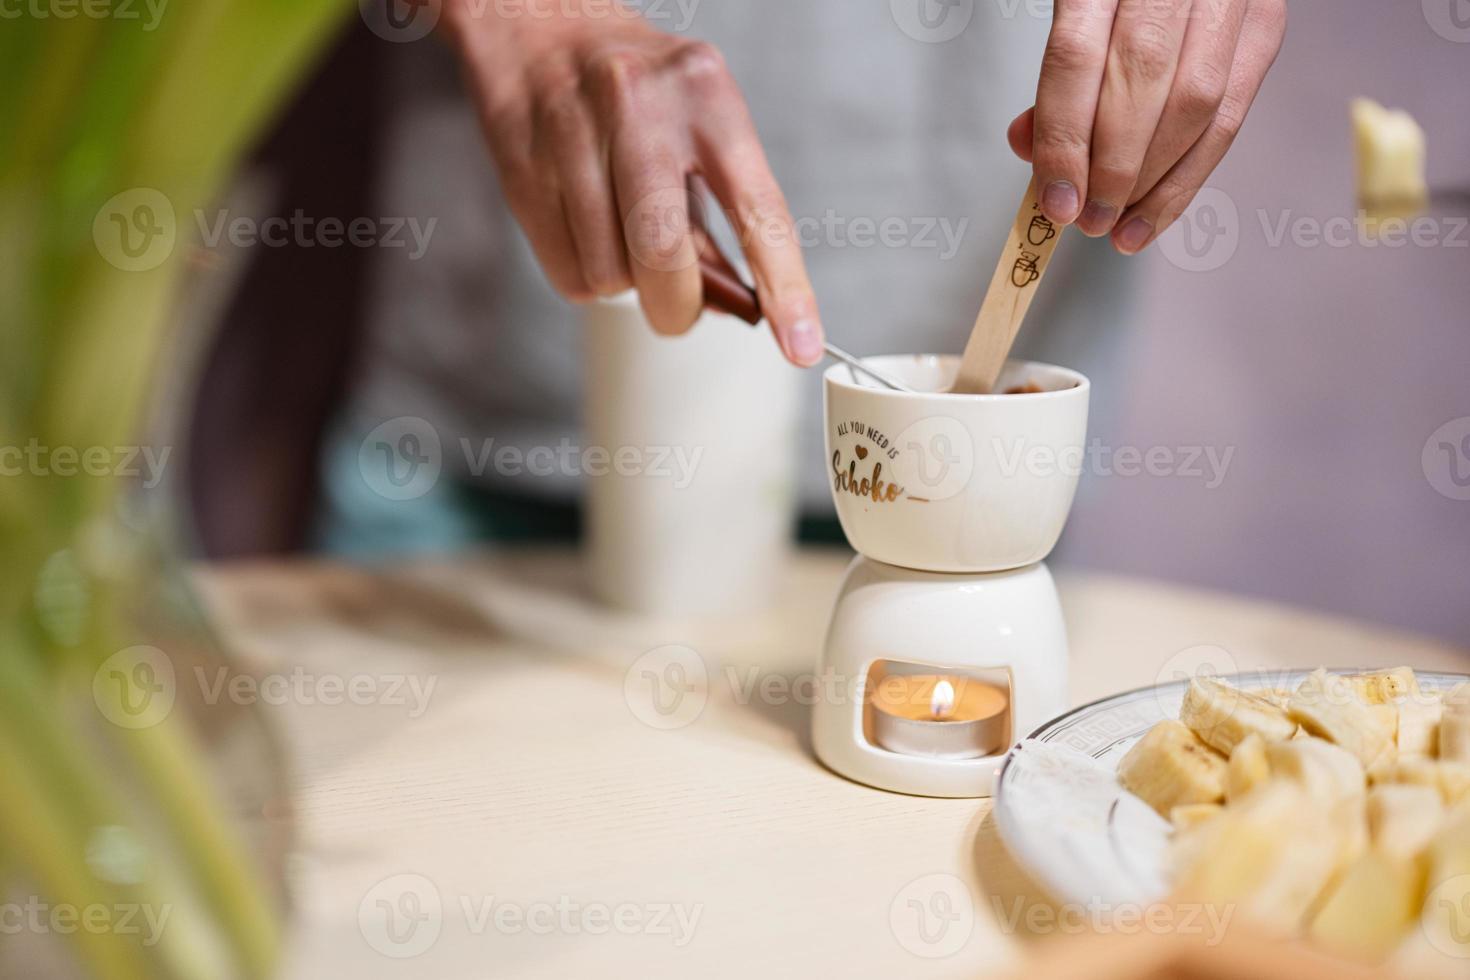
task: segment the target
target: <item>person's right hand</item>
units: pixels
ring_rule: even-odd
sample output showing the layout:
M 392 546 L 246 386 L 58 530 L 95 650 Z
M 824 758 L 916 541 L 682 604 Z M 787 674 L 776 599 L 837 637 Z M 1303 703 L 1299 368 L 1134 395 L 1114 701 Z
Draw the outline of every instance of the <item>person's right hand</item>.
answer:
M 700 229 L 691 225 L 688 187 L 691 176 L 702 176 L 732 220 L 755 279 L 763 310 L 788 360 L 806 367 L 822 360 L 823 334 L 791 214 L 771 170 L 738 86 L 714 46 L 662 33 L 633 13 L 572 17 L 564 13 L 511 17 L 475 0 L 444 0 L 443 16 L 465 64 L 506 196 L 554 287 L 571 301 L 583 302 L 636 287 L 647 319 L 659 333 L 678 334 L 691 328 L 704 306 L 698 258 Z

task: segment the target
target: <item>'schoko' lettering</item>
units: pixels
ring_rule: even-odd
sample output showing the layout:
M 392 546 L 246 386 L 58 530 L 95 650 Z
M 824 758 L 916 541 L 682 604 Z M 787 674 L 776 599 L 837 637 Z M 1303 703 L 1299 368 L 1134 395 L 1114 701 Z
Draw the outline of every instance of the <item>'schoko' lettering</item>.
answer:
M 885 482 L 882 478 L 882 463 L 875 460 L 870 477 L 859 477 L 856 470 L 857 460 L 850 461 L 844 469 L 840 450 L 833 450 L 832 467 L 834 475 L 834 485 L 838 493 L 847 493 L 860 497 L 867 497 L 876 503 L 894 502 L 904 494 L 904 488 L 893 483 Z

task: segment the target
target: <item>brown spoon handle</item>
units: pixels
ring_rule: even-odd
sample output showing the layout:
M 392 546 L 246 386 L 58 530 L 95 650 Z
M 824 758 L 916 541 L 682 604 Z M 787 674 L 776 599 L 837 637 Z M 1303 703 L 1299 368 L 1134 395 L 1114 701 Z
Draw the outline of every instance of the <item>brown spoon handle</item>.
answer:
M 752 325 L 758 325 L 763 318 L 758 296 L 754 289 L 749 286 L 732 273 L 716 266 L 710 260 L 700 259 L 705 303 L 708 308 L 734 316 Z

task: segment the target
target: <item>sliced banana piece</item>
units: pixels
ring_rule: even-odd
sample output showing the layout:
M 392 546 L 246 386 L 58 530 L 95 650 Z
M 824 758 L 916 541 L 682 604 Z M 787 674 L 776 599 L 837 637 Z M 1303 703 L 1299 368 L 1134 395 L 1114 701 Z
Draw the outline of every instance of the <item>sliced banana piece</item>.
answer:
M 1462 762 L 1470 762 L 1470 712 L 1446 712 L 1442 718 L 1438 727 L 1438 756 L 1444 760 Z
M 1273 780 L 1293 783 L 1304 792 L 1303 804 L 1323 814 L 1336 836 L 1339 864 L 1345 866 L 1368 848 L 1369 838 L 1365 809 L 1366 777 L 1357 759 L 1340 747 L 1314 737 L 1267 745 L 1267 754 Z
M 1429 867 L 1427 886 L 1428 892 L 1423 911 L 1422 924 L 1434 947 L 1448 958 L 1456 960 L 1461 977 L 1470 958 L 1470 807 L 1460 807 L 1454 811 L 1438 832 L 1428 851 Z
M 1342 834 L 1325 811 L 1311 805 L 1300 786 L 1288 781 L 1272 781 L 1186 837 L 1189 847 L 1174 854 L 1178 869 L 1176 898 L 1182 900 L 1234 905 L 1259 926 L 1294 934 L 1342 864 Z
M 1445 696 L 1442 706 L 1442 715 L 1438 729 L 1438 754 L 1441 759 L 1459 762 L 1470 762 L 1470 687 L 1462 685 Z
M 1285 689 L 1252 689 L 1250 693 L 1254 694 L 1285 710 L 1289 702 L 1293 692 Z
M 1177 721 L 1167 720 L 1155 726 L 1119 762 L 1118 774 L 1124 786 L 1167 818 L 1174 807 L 1190 804 L 1217 803 L 1224 799 L 1228 765 L 1224 758 L 1212 750 L 1184 725 Z
M 1373 216 L 1412 217 L 1425 207 L 1428 195 L 1425 179 L 1426 144 L 1424 130 L 1408 113 L 1398 109 L 1389 109 L 1370 99 L 1358 98 L 1352 101 L 1351 107 L 1357 154 L 1358 191 L 1359 206 Z
M 1470 801 L 1470 763 L 1466 763 L 1446 760 L 1440 760 L 1438 764 L 1439 789 L 1447 805 L 1456 806 Z
M 1370 779 L 1373 785 L 1394 784 L 1422 785 L 1436 788 L 1440 785 L 1439 765 L 1438 761 L 1428 756 L 1400 756 L 1390 764 L 1376 767 L 1370 771 Z
M 1401 757 L 1397 761 L 1374 774 L 1374 785 L 1401 784 L 1425 786 L 1438 790 L 1445 804 L 1449 807 L 1470 799 L 1470 763 L 1465 763 L 1421 757 Z
M 1444 706 L 1438 701 L 1421 696 L 1401 700 L 1395 706 L 1397 713 L 1397 751 L 1402 756 L 1422 755 L 1429 756 L 1437 754 L 1439 747 L 1439 729 Z
M 1415 980 L 1464 980 L 1464 963 L 1466 957 L 1449 957 L 1441 947 L 1442 941 L 1441 937 L 1430 938 L 1430 930 L 1425 928 L 1412 929 L 1403 944 L 1396 950 L 1386 963 L 1390 976 L 1407 978 L 1411 977 Z
M 1393 743 L 1392 733 L 1386 730 L 1378 714 L 1362 701 L 1348 679 L 1319 669 L 1302 682 L 1293 696 L 1288 709 L 1290 716 L 1310 732 L 1343 748 L 1357 757 L 1364 769 L 1370 767 Z
M 1368 704 L 1369 711 L 1373 713 L 1378 725 L 1389 736 L 1389 745 L 1396 748 L 1398 735 L 1399 713 L 1397 704 Z
M 1302 934 L 1347 956 L 1394 964 L 1426 977 L 1445 966 L 1458 979 L 1470 957 L 1470 683 L 1442 696 L 1425 691 L 1411 668 L 1401 667 L 1352 675 L 1315 671 L 1277 704 L 1272 692 L 1246 692 L 1209 678 L 1190 682 L 1178 721 L 1158 724 L 1129 753 L 1118 770 L 1124 784 L 1175 824 L 1170 856 L 1177 886 L 1175 899 L 1229 904 L 1258 926 Z
M 1412 857 L 1372 850 L 1364 853 L 1353 862 L 1331 888 L 1307 931 L 1311 938 L 1340 953 L 1376 962 L 1384 959 L 1402 944 L 1417 920 L 1422 900 L 1425 877 L 1424 866 Z
M 1270 766 L 1264 739 L 1259 734 L 1251 734 L 1238 744 L 1229 759 L 1227 784 L 1227 800 L 1234 803 L 1271 778 Z
M 1445 805 L 1437 785 L 1388 784 L 1376 786 L 1368 792 L 1366 811 L 1371 842 L 1374 850 L 1404 858 L 1414 858 L 1423 852 L 1435 835 L 1444 818 Z
M 1405 666 L 1379 672 L 1349 675 L 1347 679 L 1361 700 L 1368 705 L 1388 705 L 1405 698 L 1420 696 L 1421 692 L 1417 678 L 1412 668 Z
M 1173 807 L 1170 812 L 1170 820 L 1177 832 L 1185 832 L 1195 828 L 1221 814 L 1224 810 L 1223 805 L 1216 803 L 1203 803 L 1199 804 L 1187 804 Z
M 1361 801 L 1366 792 L 1366 777 L 1358 758 L 1339 746 L 1319 738 L 1309 737 L 1267 745 L 1266 751 L 1272 777 L 1294 781 L 1319 808 L 1329 809 L 1343 802 Z
M 1240 690 L 1214 679 L 1196 678 L 1191 682 L 1181 707 L 1180 720 L 1192 730 L 1208 745 L 1227 756 L 1248 736 L 1254 734 L 1269 742 L 1285 740 L 1293 735 L 1297 727 L 1284 710 L 1260 695 Z

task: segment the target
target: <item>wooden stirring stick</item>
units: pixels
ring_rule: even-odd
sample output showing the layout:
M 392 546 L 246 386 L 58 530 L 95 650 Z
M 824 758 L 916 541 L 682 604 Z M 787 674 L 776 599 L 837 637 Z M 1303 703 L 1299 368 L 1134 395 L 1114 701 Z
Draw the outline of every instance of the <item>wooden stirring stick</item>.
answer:
M 1005 249 L 995 272 L 964 352 L 957 377 L 951 391 L 960 394 L 989 394 L 996 384 L 1039 283 L 1047 268 L 1061 236 L 1061 230 L 1043 215 L 1039 206 L 1034 176 L 1023 200 Z

